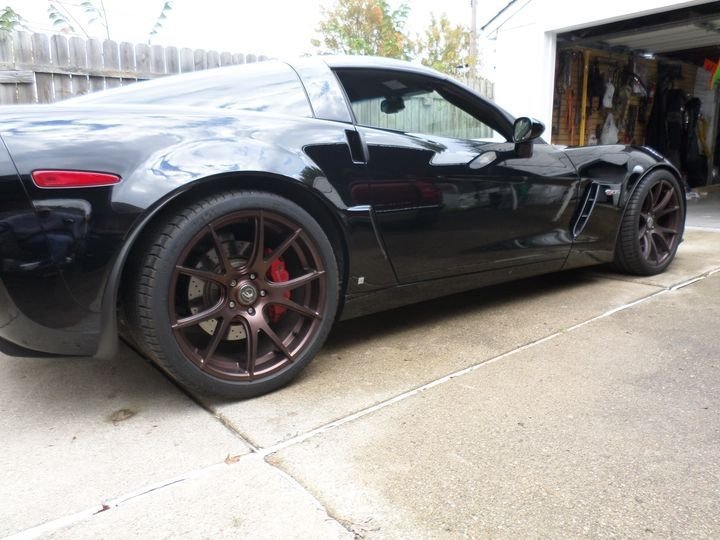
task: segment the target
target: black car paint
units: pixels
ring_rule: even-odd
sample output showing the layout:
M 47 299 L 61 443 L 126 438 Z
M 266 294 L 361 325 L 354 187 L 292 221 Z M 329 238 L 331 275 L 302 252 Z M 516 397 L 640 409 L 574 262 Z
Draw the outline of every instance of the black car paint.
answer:
M 344 93 L 330 68 L 410 69 L 425 76 L 442 77 L 426 69 L 390 61 L 329 58 L 301 60 L 291 65 L 302 82 L 315 118 L 287 117 L 263 113 L 132 105 L 67 104 L 7 108 L 1 111 L 0 192 L 0 337 L 30 349 L 68 355 L 111 356 L 117 348 L 117 298 L 127 258 L 165 208 L 206 188 L 272 188 L 305 202 L 324 215 L 323 225 L 342 244 L 345 282 L 344 319 L 455 292 L 566 268 L 611 261 L 623 207 L 637 181 L 652 168 L 673 166 L 646 149 L 624 146 L 559 149 L 543 143 L 535 144 L 533 160 L 516 156 L 512 143 L 474 143 L 450 140 L 412 140 L 403 134 L 354 126 Z M 119 174 L 123 181 L 113 187 L 41 190 L 32 183 L 31 172 L 38 169 L 75 169 Z M 592 181 L 601 184 L 601 196 L 583 232 L 576 239 L 570 235 L 580 199 Z M 494 158 L 478 170 L 471 164 L 487 151 Z M 465 206 L 450 196 L 470 193 Z M 488 107 L 482 98 L 469 94 L 480 106 Z M 471 92 L 457 84 L 457 92 Z

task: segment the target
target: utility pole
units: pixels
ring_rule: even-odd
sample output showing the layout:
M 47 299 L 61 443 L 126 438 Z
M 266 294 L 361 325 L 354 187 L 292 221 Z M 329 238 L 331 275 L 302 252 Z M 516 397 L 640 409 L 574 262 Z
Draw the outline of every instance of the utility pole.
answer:
M 477 75 L 476 70 L 478 58 L 477 35 L 477 6 L 478 0 L 470 0 L 472 13 L 471 18 L 471 26 L 470 57 L 470 64 L 468 72 L 470 80 L 474 83 Z

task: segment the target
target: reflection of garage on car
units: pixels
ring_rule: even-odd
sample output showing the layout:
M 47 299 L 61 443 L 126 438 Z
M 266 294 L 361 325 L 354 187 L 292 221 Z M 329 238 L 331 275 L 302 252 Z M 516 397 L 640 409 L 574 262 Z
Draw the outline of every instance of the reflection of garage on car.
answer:
M 547 135 L 553 143 L 565 145 L 602 144 L 637 144 L 650 146 L 665 156 L 679 168 L 689 186 L 701 186 L 718 181 L 718 101 L 718 84 L 713 78 L 720 60 L 720 2 L 680 2 L 654 1 L 586 3 L 564 3 L 560 11 L 551 0 L 539 0 L 532 2 L 511 2 L 483 27 L 486 36 L 496 45 L 496 97 L 499 103 L 513 110 L 529 100 L 531 112 L 553 127 Z M 528 77 L 534 90 L 528 98 Z M 518 99 L 520 92 L 526 97 L 522 102 Z

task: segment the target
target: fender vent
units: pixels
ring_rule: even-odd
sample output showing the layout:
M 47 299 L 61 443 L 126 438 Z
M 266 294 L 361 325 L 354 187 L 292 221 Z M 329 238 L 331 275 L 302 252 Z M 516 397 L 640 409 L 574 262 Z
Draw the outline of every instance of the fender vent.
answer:
M 356 130 L 350 129 L 345 130 L 347 140 L 351 155 L 352 162 L 356 164 L 367 164 L 367 156 L 361 136 Z
M 597 200 L 599 191 L 599 185 L 593 182 L 592 182 L 587 190 L 578 215 L 572 228 L 572 234 L 573 238 L 577 238 L 582 233 L 588 222 Z

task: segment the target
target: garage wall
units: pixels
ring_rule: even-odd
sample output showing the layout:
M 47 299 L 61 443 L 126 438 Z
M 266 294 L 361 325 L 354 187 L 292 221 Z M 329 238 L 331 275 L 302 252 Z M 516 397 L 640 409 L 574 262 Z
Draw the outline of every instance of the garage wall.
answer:
M 558 33 L 695 5 L 710 3 L 706 0 L 677 2 L 662 0 L 600 0 L 595 2 L 583 1 L 568 2 L 557 0 L 519 0 L 505 16 L 499 18 L 483 30 L 488 37 L 495 40 L 495 101 L 516 116 L 523 115 L 535 116 L 549 127 L 552 123 L 553 93 L 556 59 L 556 37 Z M 546 137 L 552 140 L 549 128 Z
M 579 145 L 579 130 L 581 113 L 580 105 L 582 82 L 583 51 L 589 50 L 591 63 L 598 58 L 601 73 L 607 75 L 614 69 L 622 69 L 628 61 L 628 55 L 592 49 L 568 49 L 572 59 L 570 64 L 571 84 L 575 99 L 574 106 L 575 114 L 574 123 L 570 125 L 568 111 L 573 101 L 561 81 L 556 81 L 552 123 L 552 139 L 555 144 L 568 145 Z M 644 144 L 646 127 L 652 107 L 652 98 L 648 98 L 643 116 L 641 113 L 631 131 L 623 121 L 625 110 L 616 105 L 611 111 L 620 130 L 620 143 Z M 650 90 L 656 85 L 658 78 L 658 61 L 640 58 L 635 58 L 635 69 Z M 682 80 L 675 81 L 674 86 L 682 89 L 688 96 L 695 95 L 698 67 L 688 64 L 680 64 L 682 71 Z M 590 134 L 596 134 L 601 129 L 609 110 L 602 107 L 600 103 L 594 103 L 587 118 L 586 137 L 586 145 Z M 630 95 L 627 104 L 637 106 L 640 113 L 643 99 L 637 95 Z M 629 134 L 632 130 L 634 134 L 631 139 Z

